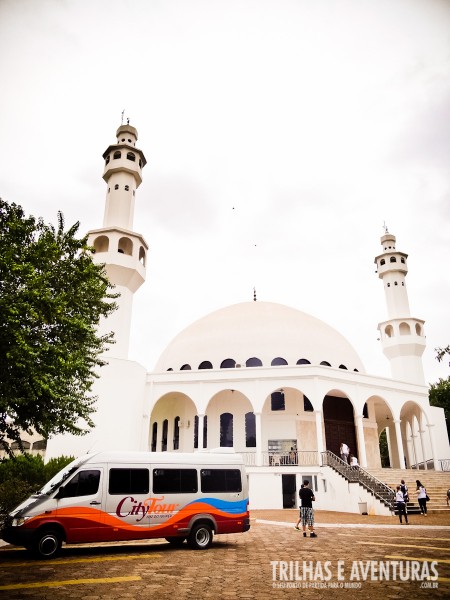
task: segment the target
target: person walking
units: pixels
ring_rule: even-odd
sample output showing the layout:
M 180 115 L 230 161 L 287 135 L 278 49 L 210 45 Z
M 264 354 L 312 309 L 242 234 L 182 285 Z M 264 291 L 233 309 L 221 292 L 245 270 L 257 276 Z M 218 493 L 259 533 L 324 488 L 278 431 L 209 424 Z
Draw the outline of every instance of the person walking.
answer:
M 421 511 L 421 515 L 426 516 L 427 516 L 427 501 L 428 497 L 427 495 L 426 488 L 421 484 L 420 480 L 416 480 L 416 484 L 417 488 L 416 491 L 418 499 L 418 501 Z
M 312 504 L 315 499 L 314 492 L 309 486 L 309 480 L 305 480 L 299 492 L 299 496 L 301 500 L 301 504 L 299 518 L 295 527 L 295 529 L 300 530 L 299 524 L 302 523 L 303 537 L 307 537 L 306 529 L 307 525 L 312 539 L 318 537 L 314 530 L 314 510 Z
M 350 450 L 347 444 L 343 442 L 340 446 L 340 454 L 341 458 L 344 462 L 348 463 L 348 458 L 350 451 Z
M 401 490 L 401 486 L 399 484 L 396 489 L 396 502 L 399 519 L 401 524 L 402 524 L 402 518 L 404 515 L 405 519 L 405 524 L 408 524 L 408 520 L 405 501 L 404 496 Z
M 408 503 L 409 502 L 409 498 L 408 487 L 406 484 L 404 479 L 402 479 L 400 485 L 400 489 L 402 492 L 404 497 L 405 503 Z

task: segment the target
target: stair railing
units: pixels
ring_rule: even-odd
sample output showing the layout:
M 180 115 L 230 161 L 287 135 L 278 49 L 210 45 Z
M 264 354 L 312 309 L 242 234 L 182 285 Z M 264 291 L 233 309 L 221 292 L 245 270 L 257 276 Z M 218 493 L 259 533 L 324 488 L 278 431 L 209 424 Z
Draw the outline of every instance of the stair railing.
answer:
M 358 483 L 370 492 L 391 510 L 395 510 L 395 494 L 393 490 L 384 483 L 359 466 L 351 466 L 329 450 L 321 453 L 322 459 L 322 466 L 329 466 L 339 473 L 351 483 Z

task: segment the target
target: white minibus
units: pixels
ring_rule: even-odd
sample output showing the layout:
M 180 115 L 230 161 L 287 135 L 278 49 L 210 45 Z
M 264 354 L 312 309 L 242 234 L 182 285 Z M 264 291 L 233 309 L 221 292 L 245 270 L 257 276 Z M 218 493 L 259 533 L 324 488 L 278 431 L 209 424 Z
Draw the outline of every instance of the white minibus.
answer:
M 28 548 L 38 558 L 52 558 L 58 554 L 64 541 L 69 544 L 78 543 L 164 538 L 173 545 L 181 545 L 185 540 L 192 549 L 206 549 L 212 544 L 213 534 L 244 532 L 250 529 L 248 505 L 248 481 L 241 455 L 223 449 L 190 453 L 148 452 L 102 452 L 86 455 L 73 461 L 48 482 L 42 489 L 31 496 L 8 515 L 0 536 L 6 542 Z

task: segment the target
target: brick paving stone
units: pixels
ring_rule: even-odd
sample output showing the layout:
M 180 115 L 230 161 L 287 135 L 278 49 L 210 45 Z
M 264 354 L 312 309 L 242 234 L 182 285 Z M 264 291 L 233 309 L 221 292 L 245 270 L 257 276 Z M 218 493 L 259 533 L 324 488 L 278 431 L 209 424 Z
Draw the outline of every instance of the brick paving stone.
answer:
M 398 518 L 338 514 L 317 510 L 316 517 L 320 525 L 317 539 L 304 538 L 293 526 L 297 518 L 297 510 L 279 511 L 252 511 L 252 527 L 248 533 L 216 537 L 212 548 L 207 551 L 192 551 L 185 547 L 177 549 L 160 540 L 146 542 L 64 547 L 62 555 L 67 564 L 46 563 L 29 560 L 24 550 L 0 549 L 0 584 L 59 581 L 81 578 L 103 578 L 125 576 L 139 576 L 141 580 L 115 583 L 95 583 L 46 588 L 11 590 L 7 591 L 8 600 L 117 600 L 162 600 L 180 598 L 184 600 L 205 600 L 235 597 L 244 600 L 289 600 L 293 598 L 339 600 L 350 593 L 366 600 L 387 600 L 404 596 L 429 599 L 449 597 L 449 583 L 440 583 L 438 589 L 419 588 L 419 582 L 362 582 L 361 589 L 273 588 L 271 561 L 310 561 L 314 563 L 342 559 L 350 563 L 354 560 L 387 560 L 385 556 L 400 555 L 410 559 L 420 557 L 433 559 L 440 558 L 450 559 L 448 520 L 446 516 L 436 515 L 428 521 L 416 519 L 416 526 L 397 527 Z M 127 558 L 131 559 L 103 562 L 88 562 L 101 556 Z M 439 566 L 439 575 L 450 579 L 450 565 Z M 29 569 L 13 566 L 28 560 Z M 82 559 L 86 562 L 71 564 L 71 559 Z M 356 527 L 367 524 L 383 528 Z M 344 524 L 349 527 L 331 527 Z M 398 542 L 399 546 L 387 546 Z

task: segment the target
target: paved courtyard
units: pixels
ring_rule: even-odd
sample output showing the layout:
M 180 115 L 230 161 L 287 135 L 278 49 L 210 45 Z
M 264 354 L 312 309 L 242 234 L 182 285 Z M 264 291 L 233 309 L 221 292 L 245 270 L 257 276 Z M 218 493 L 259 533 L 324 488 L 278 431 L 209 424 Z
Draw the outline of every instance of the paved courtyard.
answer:
M 450 592 L 450 524 L 447 516 L 411 517 L 411 525 L 400 526 L 397 519 L 317 512 L 317 539 L 305 538 L 293 528 L 298 511 L 253 511 L 250 532 L 216 537 L 209 551 L 194 551 L 187 548 L 175 549 L 163 540 L 153 540 L 148 542 L 65 546 L 60 557 L 52 561 L 38 561 L 30 559 L 26 551 L 8 546 L 0 547 L 0 594 L 9 600 L 38 599 L 79 599 L 88 600 L 129 599 L 195 599 L 238 598 L 256 600 L 306 597 L 331 599 L 352 593 L 366 600 L 406 597 L 417 598 L 446 598 Z

